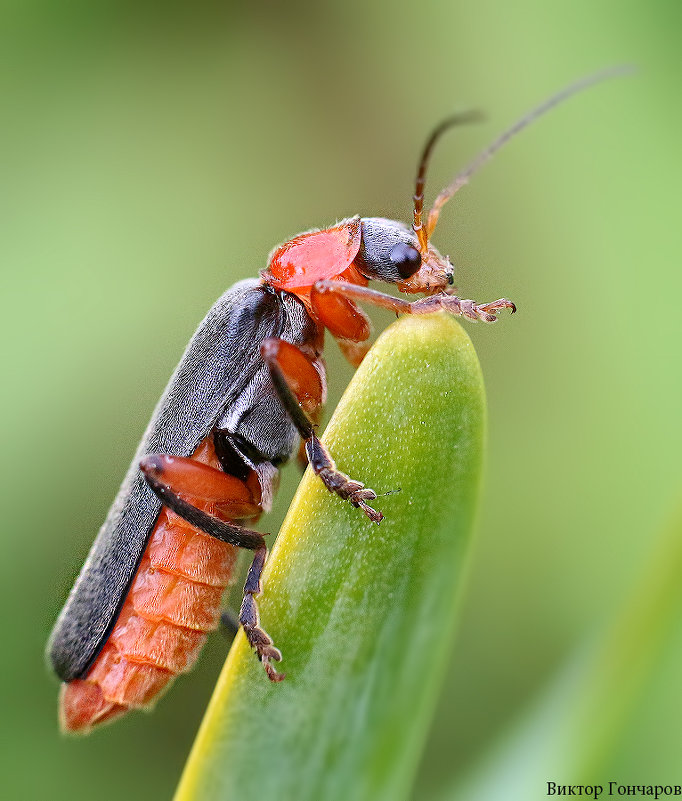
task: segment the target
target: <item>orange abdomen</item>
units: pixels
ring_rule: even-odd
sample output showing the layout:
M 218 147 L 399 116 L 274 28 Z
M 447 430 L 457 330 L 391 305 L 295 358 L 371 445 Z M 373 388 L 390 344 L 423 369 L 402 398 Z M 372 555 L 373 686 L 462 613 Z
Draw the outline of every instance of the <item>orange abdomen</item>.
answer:
M 216 628 L 220 618 L 222 595 L 230 579 L 237 553 L 237 549 L 197 530 L 163 506 L 114 627 L 98 656 L 85 677 L 62 685 L 60 700 L 60 722 L 64 731 L 84 731 L 99 723 L 118 717 L 129 709 L 149 706 L 178 674 L 191 669 L 205 641 L 207 632 Z M 192 458 L 215 467 L 219 466 L 210 440 L 204 440 Z M 206 511 L 216 511 L 216 504 L 211 504 Z

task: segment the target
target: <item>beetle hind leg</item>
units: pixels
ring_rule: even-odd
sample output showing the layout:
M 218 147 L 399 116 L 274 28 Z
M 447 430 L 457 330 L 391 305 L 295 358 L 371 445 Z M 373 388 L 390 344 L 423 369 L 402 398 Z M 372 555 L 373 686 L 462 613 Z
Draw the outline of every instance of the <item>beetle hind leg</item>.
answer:
M 255 597 L 261 593 L 261 575 L 267 556 L 265 541 L 261 534 L 220 518 L 188 502 L 177 494 L 183 490 L 194 497 L 202 497 L 206 500 L 215 494 L 213 482 L 220 482 L 231 477 L 224 474 L 214 475 L 207 466 L 189 465 L 190 460 L 160 455 L 150 455 L 141 460 L 140 467 L 149 486 L 166 507 L 199 531 L 235 546 L 254 551 L 254 557 L 245 582 L 239 619 L 249 643 L 256 653 L 270 679 L 277 682 L 285 678 L 272 667 L 271 661 L 281 661 L 281 653 L 264 629 L 260 627 L 258 609 Z M 179 477 L 186 475 L 188 471 L 199 472 L 190 491 Z M 222 497 L 220 506 L 231 499 Z M 250 511 L 247 503 L 241 507 Z
M 329 452 L 315 433 L 315 425 L 304 409 L 296 391 L 296 376 L 291 374 L 297 369 L 305 370 L 306 355 L 290 343 L 274 338 L 265 339 L 261 347 L 261 355 L 269 368 L 274 387 L 285 409 L 305 443 L 308 460 L 315 474 L 319 476 L 328 490 L 361 509 L 372 522 L 379 523 L 384 516 L 367 503 L 377 498 L 376 492 L 338 470 Z
M 285 674 L 277 672 L 270 662 L 274 661 L 279 662 L 282 658 L 281 652 L 274 645 L 272 639 L 260 625 L 258 609 L 255 597 L 262 592 L 261 575 L 267 556 L 267 551 L 264 546 L 255 552 L 253 560 L 249 569 L 244 587 L 244 595 L 239 615 L 239 619 L 250 646 L 254 649 L 266 672 L 271 681 L 278 682 L 285 678 Z

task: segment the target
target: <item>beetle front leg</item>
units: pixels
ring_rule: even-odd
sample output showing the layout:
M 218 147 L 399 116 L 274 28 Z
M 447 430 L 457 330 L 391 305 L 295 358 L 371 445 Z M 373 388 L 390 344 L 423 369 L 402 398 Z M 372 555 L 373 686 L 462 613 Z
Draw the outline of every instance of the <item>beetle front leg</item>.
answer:
M 235 546 L 255 551 L 253 560 L 246 579 L 239 619 L 249 643 L 256 653 L 270 679 L 276 683 L 285 677 L 273 668 L 269 661 L 281 661 L 281 653 L 267 633 L 260 627 L 258 610 L 255 598 L 262 590 L 260 578 L 267 556 L 265 541 L 260 533 L 221 519 L 189 503 L 179 496 L 175 490 L 183 491 L 184 486 L 169 486 L 168 482 L 177 481 L 178 471 L 200 469 L 186 463 L 191 460 L 160 455 L 150 455 L 141 460 L 140 467 L 149 486 L 166 507 L 200 531 Z M 200 465 L 202 479 L 221 480 L 205 471 L 212 471 L 217 474 L 225 475 L 205 465 Z M 200 482 L 196 481 L 193 489 L 197 491 Z M 225 476 L 227 480 L 233 477 Z
M 411 302 L 391 296 L 373 289 L 344 282 L 327 280 L 318 282 L 313 286 L 314 293 L 323 294 L 328 293 L 342 296 L 346 298 L 361 301 L 390 310 L 398 314 L 426 314 L 441 310 L 476 321 L 477 320 L 492 324 L 498 320 L 496 313 L 503 309 L 510 309 L 513 314 L 517 309 L 513 302 L 505 298 L 484 304 L 477 304 L 473 301 L 445 293 L 439 293 Z
M 315 291 L 314 285 L 310 297 L 314 316 L 335 338 L 344 357 L 355 367 L 359 366 L 370 347 L 369 339 L 371 331 L 371 323 L 365 312 L 351 300 L 337 293 L 324 295 Z
M 285 409 L 305 443 L 308 460 L 313 470 L 320 478 L 328 489 L 362 510 L 372 522 L 379 523 L 384 516 L 366 503 L 377 498 L 375 491 L 352 479 L 337 469 L 335 464 L 327 449 L 316 435 L 314 423 L 303 409 L 292 386 L 294 383 L 288 369 L 294 362 L 292 351 L 297 351 L 301 359 L 306 359 L 305 354 L 289 343 L 275 338 L 269 338 L 264 341 L 261 347 L 261 355 L 269 368 L 274 387 Z

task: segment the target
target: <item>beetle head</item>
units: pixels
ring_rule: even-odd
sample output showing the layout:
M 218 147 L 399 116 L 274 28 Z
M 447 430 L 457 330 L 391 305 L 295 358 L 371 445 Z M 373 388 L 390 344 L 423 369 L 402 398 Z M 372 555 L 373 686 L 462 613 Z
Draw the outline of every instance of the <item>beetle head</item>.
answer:
M 432 294 L 444 290 L 453 283 L 453 268 L 448 258 L 443 256 L 429 244 L 425 250 L 421 250 L 418 238 L 414 231 L 399 222 L 382 218 L 362 218 L 362 232 L 360 248 L 355 260 L 355 266 L 367 279 L 397 284 L 400 292 Z
M 432 288 L 444 272 L 452 284 L 452 269 L 447 259 L 443 259 L 431 246 L 429 241 L 438 221 L 441 209 L 449 199 L 468 183 L 471 177 L 517 134 L 550 110 L 575 94 L 605 79 L 630 73 L 633 69 L 628 66 L 620 66 L 602 71 L 574 83 L 552 96 L 518 120 L 482 151 L 438 194 L 424 221 L 424 193 L 427 168 L 433 148 L 445 131 L 457 125 L 481 120 L 480 113 L 472 111 L 454 115 L 446 119 L 434 129 L 425 144 L 418 166 L 413 204 L 413 230 L 422 263 L 418 272 L 400 288 L 406 292 L 433 292 Z M 439 289 L 445 289 L 441 282 Z

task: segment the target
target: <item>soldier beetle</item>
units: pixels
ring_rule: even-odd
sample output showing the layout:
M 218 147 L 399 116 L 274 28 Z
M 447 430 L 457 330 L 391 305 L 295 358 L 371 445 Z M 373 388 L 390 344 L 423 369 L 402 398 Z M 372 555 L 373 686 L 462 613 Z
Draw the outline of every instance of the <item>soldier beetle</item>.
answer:
M 269 679 L 277 683 L 285 677 L 274 668 L 282 656 L 260 624 L 256 600 L 267 553 L 264 535 L 245 527 L 270 508 L 280 467 L 293 455 L 300 438 L 311 467 L 329 490 L 362 511 L 372 523 L 379 523 L 383 515 L 371 506 L 377 493 L 339 471 L 315 430 L 327 391 L 322 353 L 325 328 L 336 338 L 345 356 L 357 367 L 369 347 L 370 321 L 356 303 L 365 302 L 399 313 L 422 314 L 439 310 L 492 324 L 501 310 L 515 311 L 515 304 L 505 298 L 482 304 L 455 295 L 452 264 L 430 243 L 442 207 L 508 140 L 538 117 L 577 92 L 621 70 L 611 70 L 574 83 L 526 115 L 486 148 L 440 192 L 426 218 L 423 211 L 426 171 L 434 145 L 447 129 L 475 118 L 471 113 L 452 116 L 435 128 L 422 151 L 417 173 L 412 226 L 380 217 L 352 217 L 323 230 L 306 231 L 275 249 L 259 278 L 241 281 L 222 295 L 199 326 L 159 402 L 119 492 L 55 626 L 47 650 L 61 684 L 60 719 L 63 731 L 84 732 L 133 708 L 148 707 L 175 676 L 192 668 L 208 632 L 218 626 L 222 593 L 229 580 L 238 547 L 255 552 L 245 583 L 239 622 Z M 368 287 L 372 280 L 396 285 L 401 293 L 425 295 L 411 303 Z

